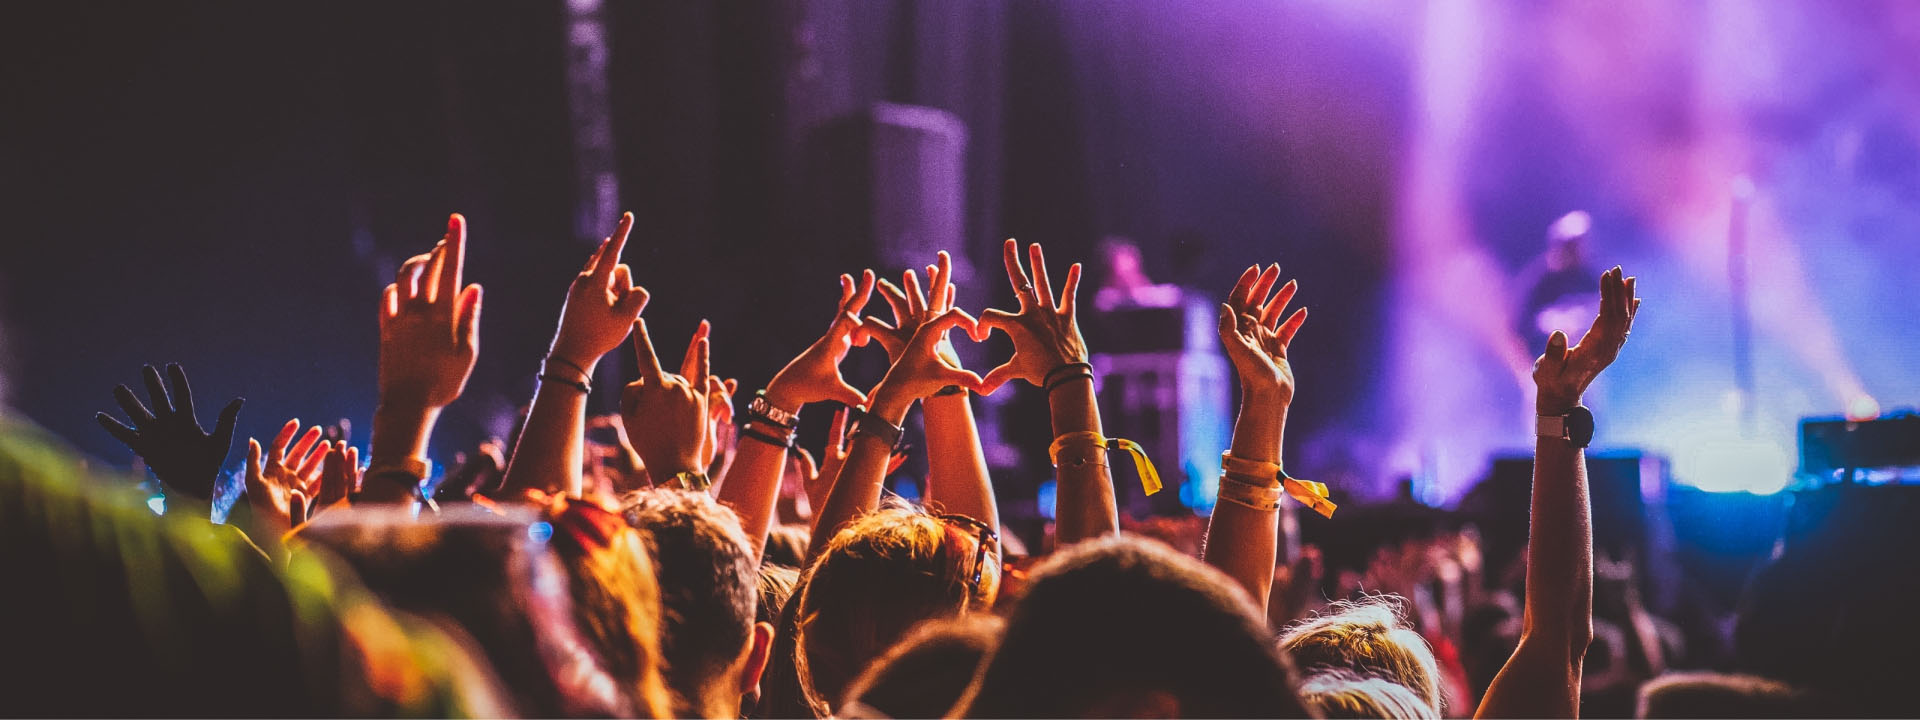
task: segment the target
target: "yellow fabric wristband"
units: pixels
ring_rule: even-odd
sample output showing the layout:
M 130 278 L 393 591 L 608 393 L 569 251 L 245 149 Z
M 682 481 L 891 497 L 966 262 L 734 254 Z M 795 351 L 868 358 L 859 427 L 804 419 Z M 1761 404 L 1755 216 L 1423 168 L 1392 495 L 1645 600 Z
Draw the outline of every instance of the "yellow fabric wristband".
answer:
M 1164 487 L 1154 466 L 1142 447 L 1133 441 L 1120 438 L 1107 438 L 1095 432 L 1087 431 L 1066 433 L 1057 437 L 1050 447 L 1050 455 L 1055 466 L 1059 466 L 1060 453 L 1067 447 L 1082 444 L 1103 447 L 1113 450 L 1124 450 L 1132 455 L 1146 495 L 1154 495 Z
M 1290 477 L 1278 464 L 1233 457 L 1229 452 L 1222 452 L 1222 472 L 1273 480 L 1272 486 L 1282 488 L 1287 495 L 1325 517 L 1331 518 L 1338 506 L 1328 499 L 1329 493 L 1327 486 L 1322 483 Z

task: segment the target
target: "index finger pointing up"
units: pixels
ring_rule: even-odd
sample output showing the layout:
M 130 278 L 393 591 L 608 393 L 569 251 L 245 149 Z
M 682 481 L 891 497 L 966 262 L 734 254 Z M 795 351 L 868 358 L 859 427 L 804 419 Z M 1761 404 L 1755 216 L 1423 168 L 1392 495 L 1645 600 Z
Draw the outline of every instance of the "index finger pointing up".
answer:
M 650 338 L 644 318 L 635 320 L 632 333 L 633 335 L 639 373 L 645 378 L 657 382 L 663 378 L 665 373 Z
M 604 253 L 596 265 L 595 274 L 604 277 L 610 277 L 614 267 L 618 264 L 634 220 L 631 211 L 623 214 L 604 249 Z
M 449 216 L 446 238 L 446 243 L 439 269 L 432 301 L 451 304 L 458 295 L 461 288 L 464 268 L 464 249 L 466 241 L 466 221 L 460 213 L 454 213 Z

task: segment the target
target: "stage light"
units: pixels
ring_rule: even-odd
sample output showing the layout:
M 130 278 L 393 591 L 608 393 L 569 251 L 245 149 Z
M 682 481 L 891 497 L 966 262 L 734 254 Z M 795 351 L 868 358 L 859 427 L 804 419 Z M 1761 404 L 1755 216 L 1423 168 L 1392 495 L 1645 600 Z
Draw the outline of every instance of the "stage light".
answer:
M 1688 444 L 1674 450 L 1675 482 L 1707 492 L 1726 493 L 1742 492 L 1757 495 L 1769 495 L 1783 490 L 1793 478 L 1793 455 L 1786 449 L 1774 443 L 1752 440 L 1720 439 Z
M 147 505 L 152 512 L 157 515 L 164 515 L 166 511 L 166 504 L 164 495 L 155 495 L 148 498 Z
M 1853 421 L 1864 421 L 1877 419 L 1881 413 L 1881 406 L 1873 397 L 1863 394 L 1855 395 L 1847 404 L 1846 411 L 1846 418 Z

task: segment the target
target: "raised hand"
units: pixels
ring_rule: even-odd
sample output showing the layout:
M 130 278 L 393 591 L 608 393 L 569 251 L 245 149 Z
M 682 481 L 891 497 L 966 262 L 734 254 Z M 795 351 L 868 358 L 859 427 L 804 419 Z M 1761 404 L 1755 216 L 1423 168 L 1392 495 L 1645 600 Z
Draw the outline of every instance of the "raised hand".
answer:
M 649 292 L 633 283 L 631 268 L 619 261 L 634 221 L 632 213 L 624 213 L 611 237 L 606 239 L 569 287 L 559 326 L 549 352 L 549 357 L 589 375 L 601 357 L 618 347 L 649 300 Z
M 916 274 L 911 268 L 903 273 L 903 286 L 896 286 L 883 279 L 879 281 L 879 287 L 893 314 L 894 322 L 890 324 L 877 318 L 869 317 L 863 320 L 858 344 L 865 345 L 870 340 L 879 342 L 892 360 L 898 359 L 917 329 L 953 307 L 956 289 L 951 280 L 951 260 L 947 251 L 939 251 L 937 264 L 926 267 L 930 293 L 922 291 Z M 958 369 L 959 361 L 950 344 L 943 339 L 940 350 L 942 356 Z
M 1067 364 L 1085 362 L 1088 354 L 1076 320 L 1077 291 L 1082 271 L 1080 263 L 1071 265 L 1056 301 L 1049 279 L 1041 246 L 1036 242 L 1029 247 L 1032 280 L 1021 266 L 1016 240 L 1008 239 L 1003 248 L 1004 264 L 1019 303 L 1017 314 L 989 308 L 981 314 L 975 339 L 983 339 L 983 332 L 999 330 L 1008 334 L 1014 345 L 1014 355 L 1008 362 L 989 371 L 979 394 L 989 394 L 1009 380 L 1023 379 L 1036 386 L 1042 385 L 1048 373 Z
M 318 484 L 313 494 L 310 514 L 314 514 L 345 499 L 359 487 L 361 472 L 358 450 L 342 441 L 333 444 L 322 463 Z
M 460 214 L 452 214 L 444 236 L 430 253 L 413 257 L 403 264 L 394 282 L 384 290 L 380 318 L 379 390 L 382 403 L 437 410 L 451 403 L 462 391 L 477 359 L 482 291 L 480 285 L 462 285 L 467 223 Z
M 839 367 L 858 338 L 862 328 L 861 313 L 870 299 L 876 281 L 872 270 L 866 270 L 857 281 L 850 275 L 840 275 L 841 294 L 837 314 L 824 335 L 777 373 L 766 388 L 767 400 L 776 407 L 795 413 L 806 404 L 823 401 L 837 401 L 850 406 L 867 403 L 866 395 L 845 381 Z
M 696 333 L 681 364 L 680 373 L 669 373 L 664 370 L 651 342 L 645 319 L 635 321 L 632 327 L 639 368 L 639 378 L 625 387 L 621 399 L 621 416 L 625 428 L 653 481 L 660 485 L 681 472 L 705 472 L 713 443 L 713 427 L 709 420 L 707 385 L 710 374 L 709 342 L 704 332 Z
M 264 456 L 259 441 L 250 438 L 248 459 L 245 476 L 247 498 L 256 519 L 278 528 L 293 527 L 305 522 L 313 500 L 319 492 L 323 462 L 333 452 L 332 442 L 321 440 L 322 431 L 317 425 L 309 429 L 289 451 L 289 445 L 301 425 L 297 418 L 284 425 L 271 444 L 269 453 Z
M 1540 415 L 1558 415 L 1579 404 L 1584 391 L 1617 356 L 1627 338 L 1640 303 L 1635 296 L 1635 277 L 1623 277 L 1622 268 L 1615 266 L 1600 277 L 1600 302 L 1597 316 L 1578 344 L 1570 348 L 1566 334 L 1556 330 L 1550 337 L 1544 354 L 1536 360 L 1533 376 L 1537 388 L 1536 403 Z
M 152 410 L 143 405 L 125 384 L 114 388 L 115 399 L 131 421 L 131 428 L 103 412 L 95 414 L 98 424 L 143 459 L 166 489 L 204 501 L 198 505 L 180 503 L 180 507 L 200 507 L 198 514 L 206 514 L 205 502 L 211 499 L 214 484 L 230 447 L 238 413 L 244 402 L 243 398 L 235 398 L 219 412 L 213 433 L 204 432 L 196 418 L 191 389 L 183 369 L 177 364 L 168 364 L 166 370 L 172 389 L 171 396 L 163 385 L 159 371 L 149 364 L 142 368 Z
M 1255 265 L 1244 271 L 1227 301 L 1220 309 L 1218 330 L 1221 342 L 1242 383 L 1243 390 L 1251 395 L 1268 397 L 1279 403 L 1290 403 L 1294 389 L 1294 379 L 1287 357 L 1288 346 L 1308 316 L 1306 308 L 1299 308 L 1282 320 L 1285 308 L 1297 291 L 1297 282 L 1290 280 L 1273 293 L 1273 287 L 1279 276 L 1279 266 L 1271 265 L 1263 272 Z
M 978 321 L 960 308 L 950 308 L 920 325 L 906 344 L 874 392 L 874 412 L 897 426 L 912 401 L 928 397 L 948 386 L 959 386 L 982 394 L 983 379 L 974 372 L 962 369 L 941 356 L 940 347 L 951 330 L 962 327 L 971 335 L 978 335 Z

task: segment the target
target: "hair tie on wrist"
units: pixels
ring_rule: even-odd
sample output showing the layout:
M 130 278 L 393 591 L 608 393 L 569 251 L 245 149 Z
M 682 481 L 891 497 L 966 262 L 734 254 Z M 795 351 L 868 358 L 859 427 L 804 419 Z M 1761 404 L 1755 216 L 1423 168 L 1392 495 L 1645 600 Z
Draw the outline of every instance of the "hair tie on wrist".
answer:
M 1107 438 L 1096 432 L 1084 431 L 1065 433 L 1057 437 L 1050 447 L 1050 456 L 1055 466 L 1059 466 L 1059 456 L 1063 449 L 1075 445 L 1092 445 L 1114 450 L 1124 450 L 1132 455 L 1146 495 L 1154 495 L 1164 487 L 1155 467 L 1145 452 L 1144 448 L 1134 441 L 1120 438 Z
M 1331 518 L 1338 506 L 1329 500 L 1329 489 L 1324 483 L 1290 477 L 1278 464 L 1234 457 L 1229 452 L 1222 452 L 1222 471 L 1229 477 L 1238 476 L 1263 482 L 1269 487 L 1282 489 L 1290 497 L 1325 517 Z
M 1063 374 L 1053 378 L 1044 385 L 1044 391 L 1050 395 L 1052 391 L 1067 384 L 1080 379 L 1093 380 L 1095 376 L 1091 371 L 1083 370 L 1079 372 Z
M 587 383 L 550 374 L 543 373 L 536 378 L 542 382 L 554 382 L 577 390 L 584 395 L 590 395 L 590 387 Z
M 1053 379 L 1062 372 L 1077 368 L 1083 370 L 1088 377 L 1093 377 L 1094 367 L 1089 362 L 1067 362 L 1051 370 L 1044 375 L 1041 384 L 1043 386 L 1050 385 Z

